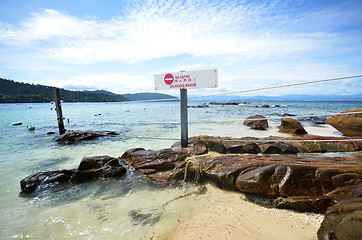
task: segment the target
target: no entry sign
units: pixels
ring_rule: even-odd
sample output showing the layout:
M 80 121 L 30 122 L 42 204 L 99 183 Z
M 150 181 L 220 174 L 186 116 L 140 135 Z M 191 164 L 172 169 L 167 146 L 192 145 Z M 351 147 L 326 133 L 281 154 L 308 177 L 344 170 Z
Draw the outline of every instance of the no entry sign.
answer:
M 180 106 L 181 128 L 181 147 L 185 149 L 188 145 L 188 128 L 187 95 L 187 89 L 210 88 L 216 88 L 218 81 L 218 74 L 216 69 L 209 69 L 207 70 L 185 71 L 169 73 L 157 74 L 154 75 L 155 87 L 156 90 L 161 90 L 180 89 Z
M 164 76 L 164 81 L 167 85 L 171 85 L 174 81 L 174 76 L 171 74 L 169 73 Z
M 155 90 L 160 90 L 181 89 L 187 89 L 210 88 L 216 88 L 218 83 L 218 76 L 217 69 L 208 69 L 206 70 L 187 71 L 169 73 L 157 74 L 154 75 L 155 86 Z

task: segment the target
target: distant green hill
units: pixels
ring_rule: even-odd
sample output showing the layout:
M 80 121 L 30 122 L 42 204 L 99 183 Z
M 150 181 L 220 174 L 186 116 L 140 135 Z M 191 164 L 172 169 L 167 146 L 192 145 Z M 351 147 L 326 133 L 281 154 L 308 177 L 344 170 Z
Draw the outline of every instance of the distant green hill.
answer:
M 39 102 L 49 102 L 54 101 L 54 87 L 47 86 L 43 85 L 37 85 L 17 82 L 10 80 L 0 78 L 0 103 L 16 103 Z M 129 98 L 124 95 L 117 94 L 110 92 L 102 90 L 92 91 L 73 91 L 62 89 L 60 89 L 60 93 L 61 99 L 67 102 L 121 102 L 126 101 L 149 100 L 153 99 L 176 98 L 167 94 L 148 93 L 126 94 L 132 97 Z
M 54 100 L 54 87 L 24 83 L 21 83 L 10 80 L 0 78 L 0 103 L 13 103 L 36 102 L 50 102 Z M 61 99 L 67 102 L 115 102 L 130 101 L 121 95 L 107 93 L 87 91 L 71 91 L 63 89 L 60 89 L 60 93 Z

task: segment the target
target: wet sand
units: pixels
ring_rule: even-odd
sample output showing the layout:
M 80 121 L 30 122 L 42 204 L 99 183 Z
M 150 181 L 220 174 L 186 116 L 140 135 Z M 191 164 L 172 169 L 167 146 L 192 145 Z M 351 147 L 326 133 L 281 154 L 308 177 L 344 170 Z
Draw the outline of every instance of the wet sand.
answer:
M 156 238 L 165 240 L 198 239 L 244 239 L 253 240 L 276 239 L 280 240 L 285 239 L 300 239 L 302 240 L 317 239 L 317 232 L 324 218 L 323 214 L 305 213 L 300 213 L 295 211 L 261 207 L 261 206 L 247 201 L 244 194 L 236 192 L 231 192 L 219 189 L 209 184 L 207 186 L 207 193 L 201 197 L 210 199 L 199 209 L 193 214 L 183 219 L 175 219 L 174 226 L 171 230 Z

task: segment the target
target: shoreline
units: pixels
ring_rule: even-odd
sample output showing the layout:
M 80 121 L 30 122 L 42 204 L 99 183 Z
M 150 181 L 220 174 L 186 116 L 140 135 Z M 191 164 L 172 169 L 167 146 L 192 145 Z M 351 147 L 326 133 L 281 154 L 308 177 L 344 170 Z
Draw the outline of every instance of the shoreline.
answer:
M 207 191 L 203 198 L 208 198 L 209 201 L 191 215 L 183 219 L 177 219 L 171 224 L 175 225 L 167 232 L 156 237 L 156 239 L 167 240 L 196 239 L 246 239 L 250 240 L 273 239 L 293 239 L 308 240 L 317 239 L 317 232 L 324 218 L 324 214 L 308 213 L 302 213 L 291 210 L 271 208 L 267 208 L 248 201 L 243 193 L 224 190 L 217 187 L 209 183 L 206 185 Z

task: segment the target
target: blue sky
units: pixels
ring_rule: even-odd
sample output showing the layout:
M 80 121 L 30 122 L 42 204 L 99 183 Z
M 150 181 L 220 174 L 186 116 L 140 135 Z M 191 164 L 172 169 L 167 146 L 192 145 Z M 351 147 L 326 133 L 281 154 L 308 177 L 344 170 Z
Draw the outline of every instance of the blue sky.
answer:
M 215 89 L 190 90 L 189 95 L 210 94 L 339 77 L 362 74 L 362 0 L 340 1 L 328 0 L 254 1 L 209 1 L 205 0 L 167 1 L 141 0 L 137 1 L 105 0 L 0 0 L 0 77 L 22 82 L 55 86 L 70 89 L 104 89 L 117 93 L 154 92 L 153 74 L 183 70 L 191 70 L 217 68 L 219 73 L 219 87 Z M 337 82 L 310 85 L 248 93 L 248 95 L 318 94 L 362 94 L 362 84 L 361 77 Z M 178 90 L 161 92 L 178 96 Z

